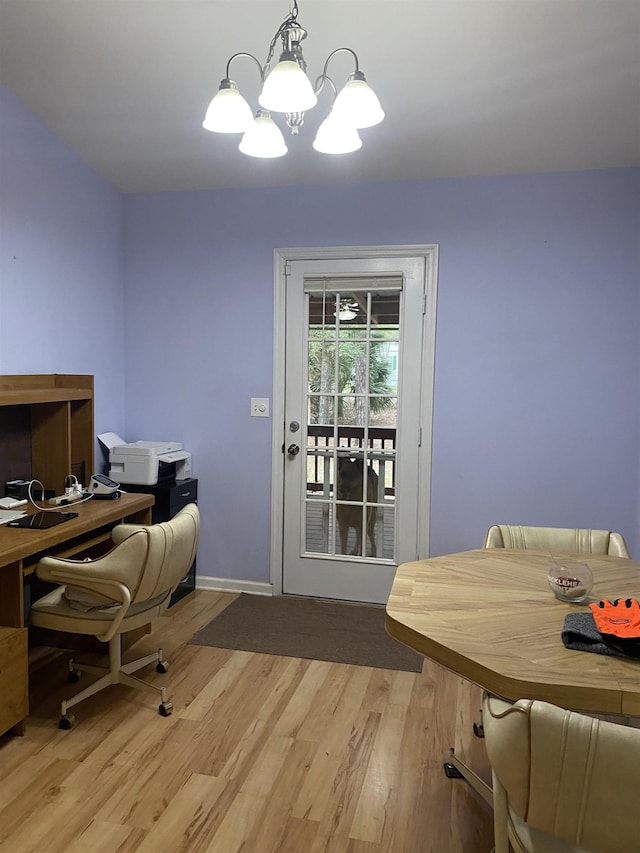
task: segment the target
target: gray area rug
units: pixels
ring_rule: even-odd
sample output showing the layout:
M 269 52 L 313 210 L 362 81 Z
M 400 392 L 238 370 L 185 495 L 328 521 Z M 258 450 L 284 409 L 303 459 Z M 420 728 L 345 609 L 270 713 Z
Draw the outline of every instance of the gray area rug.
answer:
M 385 607 L 376 605 L 366 605 L 284 596 L 261 596 L 242 593 L 206 626 L 198 631 L 189 642 L 193 644 L 276 655 L 319 660 L 388 669 L 417 672 L 422 671 L 423 657 L 388 635 L 385 629 Z

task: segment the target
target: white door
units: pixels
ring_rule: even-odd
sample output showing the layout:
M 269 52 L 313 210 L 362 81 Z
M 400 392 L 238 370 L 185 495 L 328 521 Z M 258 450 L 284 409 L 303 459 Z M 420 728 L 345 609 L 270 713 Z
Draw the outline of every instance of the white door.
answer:
M 283 495 L 282 530 L 282 589 L 284 593 L 367 602 L 386 602 L 397 565 L 427 554 L 428 511 L 435 287 L 435 246 L 427 254 L 286 261 L 284 278 L 285 322 L 282 469 Z

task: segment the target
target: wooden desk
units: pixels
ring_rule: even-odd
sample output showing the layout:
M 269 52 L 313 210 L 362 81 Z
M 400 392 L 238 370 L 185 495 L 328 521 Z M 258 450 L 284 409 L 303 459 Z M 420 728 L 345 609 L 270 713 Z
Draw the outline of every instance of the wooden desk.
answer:
M 640 562 L 617 557 L 500 549 L 481 549 L 399 565 L 387 604 L 386 628 L 389 634 L 429 658 L 492 693 L 512 701 L 521 698 L 540 699 L 569 709 L 600 714 L 640 715 L 640 662 L 565 649 L 560 636 L 566 613 L 583 612 L 587 605 L 567 605 L 554 598 L 546 580 L 550 562 L 564 558 L 582 559 L 592 567 L 595 581 L 590 600 L 621 597 L 640 597 Z M 466 767 L 453 763 L 469 780 Z
M 24 619 L 24 579 L 33 573 L 40 558 L 45 555 L 72 557 L 109 542 L 111 530 L 116 524 L 125 521 L 135 523 L 150 523 L 154 496 L 143 494 L 123 494 L 120 499 L 111 501 L 91 500 L 68 508 L 79 513 L 78 517 L 47 530 L 12 529 L 0 524 L 0 655 L 4 648 L 10 657 L 0 659 L 0 676 L 7 671 L 7 684 L 0 680 L 0 734 L 12 727 L 18 735 L 24 732 L 24 721 L 28 713 L 27 677 L 28 665 L 26 634 Z

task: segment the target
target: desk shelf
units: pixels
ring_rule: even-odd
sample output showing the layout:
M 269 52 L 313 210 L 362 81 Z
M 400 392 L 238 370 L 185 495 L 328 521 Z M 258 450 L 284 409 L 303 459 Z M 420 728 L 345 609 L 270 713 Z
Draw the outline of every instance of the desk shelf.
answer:
M 53 374 L 24 375 L 0 375 L 0 488 L 9 480 L 20 478 L 40 480 L 45 488 L 60 494 L 63 490 L 66 476 L 73 473 L 84 485 L 94 470 L 94 377 L 89 375 Z
M 87 389 L 83 388 L 44 388 L 46 389 L 12 390 L 8 391 L 0 389 L 0 406 L 26 405 L 37 404 L 48 402 L 64 402 L 68 400 L 83 400 L 87 398 Z

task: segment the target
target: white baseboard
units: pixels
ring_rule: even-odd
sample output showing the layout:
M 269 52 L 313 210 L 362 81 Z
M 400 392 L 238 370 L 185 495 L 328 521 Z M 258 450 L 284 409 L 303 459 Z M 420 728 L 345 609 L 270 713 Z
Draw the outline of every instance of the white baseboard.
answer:
M 224 578 L 209 577 L 198 574 L 196 577 L 196 588 L 200 590 L 207 590 L 221 592 L 240 593 L 242 592 L 268 596 L 273 596 L 273 585 L 270 583 Z

